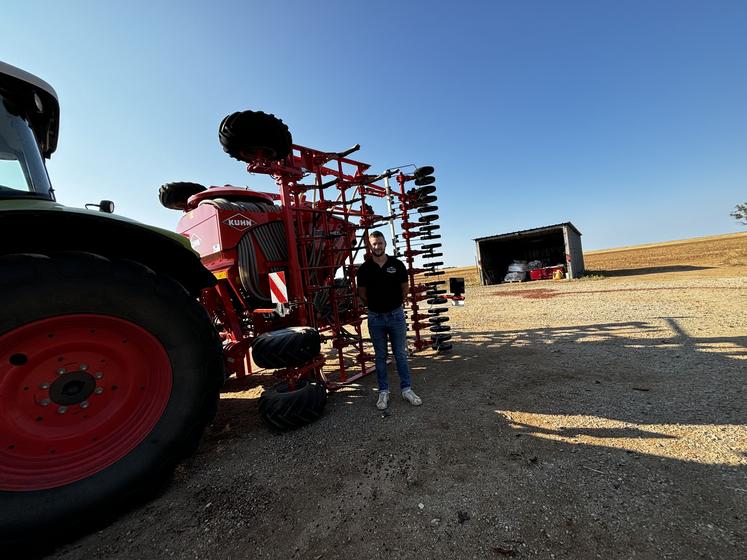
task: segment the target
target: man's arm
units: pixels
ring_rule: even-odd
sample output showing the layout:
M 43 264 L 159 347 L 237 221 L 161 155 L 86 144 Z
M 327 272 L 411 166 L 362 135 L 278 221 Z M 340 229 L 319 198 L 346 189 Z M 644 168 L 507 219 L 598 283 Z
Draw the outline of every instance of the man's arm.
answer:
M 364 287 L 359 286 L 358 289 L 358 294 L 359 296 L 362 300 L 365 305 L 367 305 L 367 289 Z
M 401 283 L 402 299 L 404 303 L 407 299 L 409 292 L 409 282 L 402 282 L 404 283 Z

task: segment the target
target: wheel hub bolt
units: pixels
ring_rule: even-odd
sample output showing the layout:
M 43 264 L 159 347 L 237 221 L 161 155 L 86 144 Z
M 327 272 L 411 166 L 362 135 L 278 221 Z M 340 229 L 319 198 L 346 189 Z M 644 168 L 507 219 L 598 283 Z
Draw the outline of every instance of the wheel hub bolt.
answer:
M 94 392 L 96 393 L 94 394 L 102 394 L 103 392 L 103 388 L 99 387 L 97 387 Z
M 86 371 L 88 369 L 88 365 L 86 364 L 80 364 L 79 366 L 79 370 L 82 371 Z
M 63 414 L 66 413 L 67 409 L 67 406 L 60 406 L 57 410 L 57 411 L 59 414 Z
M 66 373 L 66 369 L 64 368 L 60 368 L 57 370 L 57 374 L 60 375 L 62 375 Z
M 44 383 L 40 385 L 40 388 L 45 390 L 48 389 L 49 389 L 50 385 L 51 384 L 45 383 Z
M 103 378 L 103 374 L 102 372 L 98 372 L 93 376 L 97 379 L 101 379 Z
M 85 400 L 80 403 L 80 407 L 84 409 L 88 408 L 90 403 L 86 400 Z
M 40 401 L 39 400 L 39 404 L 43 406 L 48 406 L 51 402 L 51 400 L 49 399 L 44 399 Z

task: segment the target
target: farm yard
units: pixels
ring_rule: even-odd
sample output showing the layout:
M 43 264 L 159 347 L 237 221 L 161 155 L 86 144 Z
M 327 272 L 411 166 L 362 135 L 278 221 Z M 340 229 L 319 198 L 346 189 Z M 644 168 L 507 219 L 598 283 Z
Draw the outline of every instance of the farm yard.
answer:
M 586 253 L 587 280 L 476 286 L 474 268 L 449 271 L 468 278 L 466 306 L 450 310 L 455 345 L 451 354 L 427 352 L 413 356 L 414 386 L 425 402 L 415 409 L 397 397 L 385 414 L 375 409 L 375 379 L 370 376 L 330 397 L 324 417 L 310 426 L 280 436 L 267 431 L 257 418 L 257 400 L 272 379 L 266 375 L 226 383 L 218 413 L 196 455 L 180 466 L 172 483 L 155 499 L 47 556 L 67 560 L 82 558 L 298 558 L 320 560 L 340 558 L 691 558 L 743 559 L 747 551 L 747 233 Z

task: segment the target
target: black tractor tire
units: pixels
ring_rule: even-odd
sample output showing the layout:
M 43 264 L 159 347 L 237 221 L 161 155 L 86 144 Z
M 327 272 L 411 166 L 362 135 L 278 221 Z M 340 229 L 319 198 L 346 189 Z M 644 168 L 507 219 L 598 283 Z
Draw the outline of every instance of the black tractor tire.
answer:
M 56 255 L 20 254 L 0 256 L 0 353 L 1 407 L 16 414 L 0 417 L 4 461 L 0 465 L 0 541 L 6 550 L 59 544 L 105 524 L 130 504 L 142 502 L 165 485 L 177 464 L 196 450 L 203 431 L 215 414 L 224 373 L 221 342 L 204 308 L 178 283 L 135 262 L 112 260 L 89 253 L 70 252 Z
M 261 334 L 254 341 L 252 345 L 252 356 L 255 363 L 261 368 L 276 369 L 301 366 L 320 354 L 321 342 L 319 332 L 311 327 L 290 327 Z
M 273 115 L 258 111 L 242 111 L 226 116 L 219 125 L 219 140 L 225 152 L 235 159 L 249 163 L 258 157 L 275 161 L 285 159 L 292 151 L 292 136 L 284 122 Z
M 205 186 L 199 184 L 188 182 L 172 182 L 162 185 L 159 189 L 159 200 L 162 206 L 171 209 L 185 211 L 187 206 L 188 199 L 195 194 L 206 190 Z
M 280 382 L 262 393 L 259 402 L 259 411 L 260 417 L 265 424 L 272 429 L 282 431 L 301 427 L 310 423 L 322 416 L 327 398 L 326 390 L 322 384 L 303 379 L 297 382 L 294 390 L 290 390 L 288 382 Z

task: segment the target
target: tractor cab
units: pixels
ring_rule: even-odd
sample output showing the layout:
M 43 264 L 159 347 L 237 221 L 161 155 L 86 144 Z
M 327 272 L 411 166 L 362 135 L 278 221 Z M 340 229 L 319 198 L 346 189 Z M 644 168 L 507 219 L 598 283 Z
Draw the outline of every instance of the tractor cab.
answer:
M 45 82 L 36 77 L 10 65 L 0 62 L 0 198 L 30 198 L 54 200 L 54 195 L 49 180 L 44 159 L 50 157 L 56 148 L 59 122 L 59 107 L 55 90 Z

